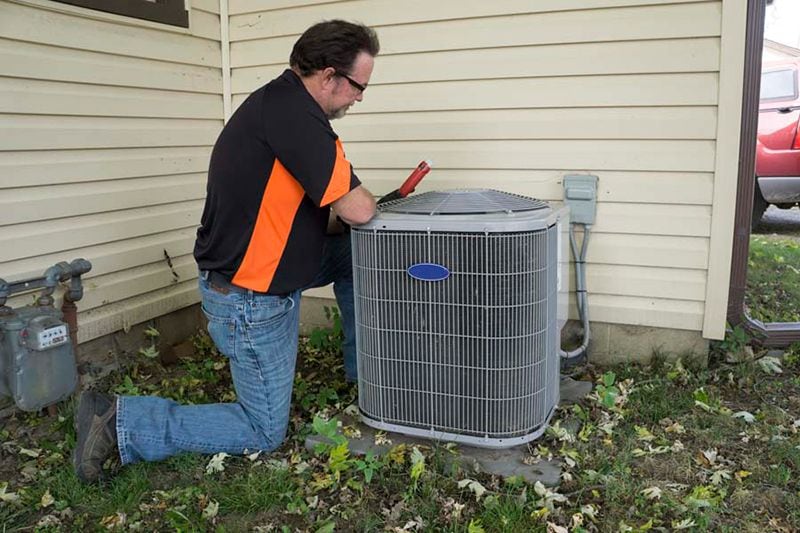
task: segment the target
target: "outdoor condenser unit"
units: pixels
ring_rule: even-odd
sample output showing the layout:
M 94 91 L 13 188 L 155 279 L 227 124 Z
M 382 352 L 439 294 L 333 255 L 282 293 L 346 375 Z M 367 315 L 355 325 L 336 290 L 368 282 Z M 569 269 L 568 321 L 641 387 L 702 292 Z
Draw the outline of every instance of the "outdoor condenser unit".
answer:
M 353 258 L 357 332 L 359 405 L 364 423 L 379 429 L 490 448 L 511 447 L 541 436 L 559 400 L 560 330 L 566 318 L 569 209 L 555 210 L 542 201 L 494 190 L 478 189 L 429 192 L 383 204 L 372 222 L 352 229 Z

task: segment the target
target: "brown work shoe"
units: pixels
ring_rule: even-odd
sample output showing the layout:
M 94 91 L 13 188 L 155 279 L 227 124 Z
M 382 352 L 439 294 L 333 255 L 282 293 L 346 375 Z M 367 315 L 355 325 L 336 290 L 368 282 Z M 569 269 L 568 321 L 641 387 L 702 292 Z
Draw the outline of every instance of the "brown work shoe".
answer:
M 77 435 L 77 443 L 73 458 L 73 464 L 78 478 L 85 483 L 92 483 L 98 481 L 102 476 L 103 472 L 102 468 L 107 459 L 117 452 L 116 413 L 116 397 L 92 391 L 88 391 L 81 394 L 75 420 L 75 424 Z

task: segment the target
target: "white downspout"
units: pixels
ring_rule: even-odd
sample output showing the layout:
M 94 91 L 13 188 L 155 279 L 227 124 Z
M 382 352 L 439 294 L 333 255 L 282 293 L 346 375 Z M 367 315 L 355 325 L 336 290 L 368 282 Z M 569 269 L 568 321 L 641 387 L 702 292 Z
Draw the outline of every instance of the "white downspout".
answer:
M 228 0 L 219 0 L 220 16 L 221 48 L 222 77 L 223 87 L 223 101 L 224 123 L 227 123 L 232 113 L 232 100 L 231 77 L 229 23 Z

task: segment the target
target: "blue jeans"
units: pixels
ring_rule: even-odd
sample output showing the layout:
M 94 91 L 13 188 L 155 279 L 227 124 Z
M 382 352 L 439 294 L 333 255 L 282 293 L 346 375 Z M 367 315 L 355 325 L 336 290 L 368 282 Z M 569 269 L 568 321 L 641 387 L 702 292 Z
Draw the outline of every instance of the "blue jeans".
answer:
M 300 289 L 282 297 L 245 291 L 221 291 L 208 282 L 201 273 L 199 281 L 203 310 L 208 319 L 208 330 L 219 351 L 229 359 L 232 377 L 238 402 L 200 405 L 181 405 L 171 400 L 155 397 L 122 396 L 118 398 L 116 424 L 119 452 L 123 464 L 145 461 L 157 461 L 182 452 L 242 454 L 246 451 L 270 451 L 280 446 L 287 434 L 298 340 Z M 349 233 L 327 238 L 322 268 L 317 278 L 308 288 L 334 283 L 334 290 L 341 313 L 344 333 L 345 375 L 350 382 L 357 379 L 353 290 Z

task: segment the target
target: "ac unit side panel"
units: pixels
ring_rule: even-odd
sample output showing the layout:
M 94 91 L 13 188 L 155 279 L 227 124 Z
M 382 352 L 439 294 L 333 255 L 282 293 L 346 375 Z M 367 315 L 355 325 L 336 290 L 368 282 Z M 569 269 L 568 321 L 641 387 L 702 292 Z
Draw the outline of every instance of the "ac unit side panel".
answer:
M 352 233 L 359 375 L 359 406 L 368 424 L 416 434 L 442 435 L 449 440 L 498 447 L 526 441 L 542 432 L 558 401 L 559 373 L 559 246 L 563 244 L 560 225 L 554 223 L 541 230 L 514 233 L 410 232 L 355 228 Z M 448 275 L 435 281 L 418 279 L 409 274 L 411 266 L 426 263 L 440 265 Z

